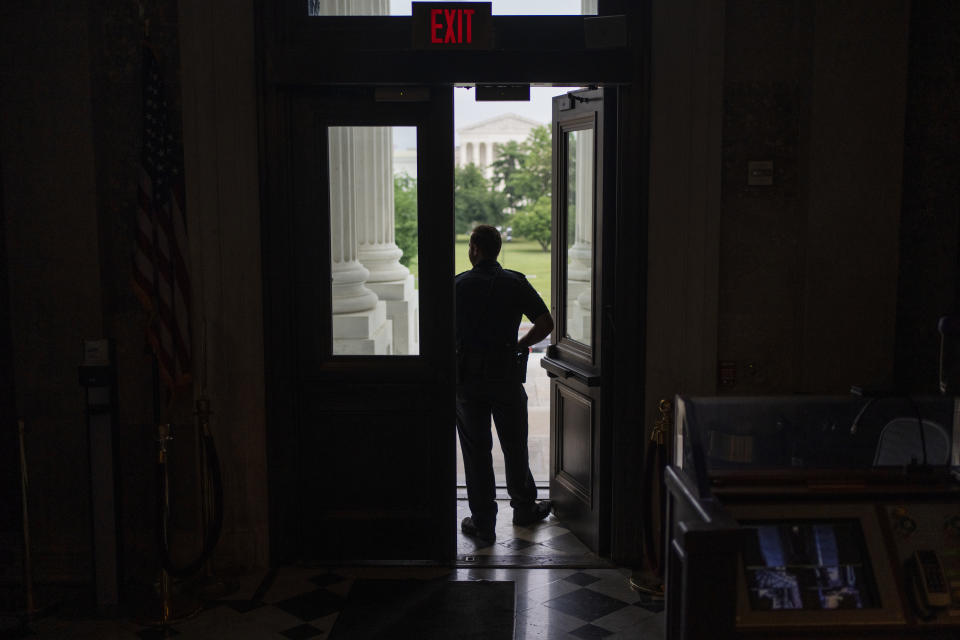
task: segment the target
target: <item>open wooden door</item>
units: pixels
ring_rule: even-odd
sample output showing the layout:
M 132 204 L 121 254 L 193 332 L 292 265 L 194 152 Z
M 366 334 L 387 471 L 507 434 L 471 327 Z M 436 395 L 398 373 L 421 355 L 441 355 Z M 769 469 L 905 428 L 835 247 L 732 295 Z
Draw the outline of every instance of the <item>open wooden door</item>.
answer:
M 270 128 L 264 133 L 270 200 L 264 218 L 265 315 L 267 342 L 272 543 L 274 563 L 292 560 L 330 564 L 381 562 L 450 564 L 455 550 L 453 223 L 453 146 L 451 87 L 405 87 L 284 88 L 268 107 Z M 408 274 L 400 263 L 398 243 L 418 252 Z M 395 175 L 403 177 L 403 188 L 395 191 Z
M 609 430 L 605 427 L 602 398 L 604 375 L 602 352 L 604 336 L 610 332 L 604 323 L 604 274 L 604 194 L 612 191 L 605 187 L 604 158 L 610 150 L 604 143 L 604 92 L 612 90 L 590 89 L 553 98 L 552 312 L 555 319 L 554 338 L 542 365 L 551 377 L 551 440 L 552 444 L 550 494 L 556 513 L 591 550 L 605 555 L 609 550 L 610 469 L 605 466 L 609 458 Z

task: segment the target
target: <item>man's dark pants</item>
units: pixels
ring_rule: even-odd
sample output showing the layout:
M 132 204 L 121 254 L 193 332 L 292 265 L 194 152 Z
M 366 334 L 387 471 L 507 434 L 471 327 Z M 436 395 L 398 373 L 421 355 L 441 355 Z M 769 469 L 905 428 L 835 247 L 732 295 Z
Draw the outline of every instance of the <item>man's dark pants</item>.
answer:
M 505 461 L 507 489 L 514 509 L 527 510 L 535 504 L 537 491 L 529 466 L 528 443 L 527 396 L 521 383 L 515 381 L 493 382 L 480 380 L 466 382 L 457 386 L 457 426 L 463 455 L 469 504 L 475 525 L 480 529 L 493 529 L 497 512 L 495 480 L 492 459 L 492 438 L 490 419 L 492 413 Z

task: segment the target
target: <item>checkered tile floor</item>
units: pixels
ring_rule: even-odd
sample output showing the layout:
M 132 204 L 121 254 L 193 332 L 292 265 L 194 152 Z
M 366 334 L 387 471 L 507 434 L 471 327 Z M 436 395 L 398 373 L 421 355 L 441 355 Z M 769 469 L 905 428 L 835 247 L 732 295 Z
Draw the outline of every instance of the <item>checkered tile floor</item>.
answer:
M 465 535 L 458 528 L 457 551 L 458 567 L 484 566 L 507 567 L 607 567 L 607 563 L 590 551 L 562 522 L 552 515 L 544 521 L 529 527 L 520 527 L 512 525 L 512 511 L 508 500 L 498 500 L 498 514 L 495 543 L 487 543 Z M 470 514 L 469 506 L 464 498 L 458 501 L 457 523 Z
M 602 638 L 643 640 L 664 638 L 663 603 L 629 588 L 630 570 L 606 566 L 553 516 L 531 527 L 513 527 L 509 503 L 502 501 L 495 544 L 481 543 L 458 532 L 458 568 L 340 568 L 334 569 L 289 567 L 246 577 L 226 599 L 211 602 L 196 616 L 164 629 L 145 627 L 127 619 L 91 620 L 70 616 L 50 617 L 35 621 L 29 633 L 17 634 L 11 637 L 130 640 L 174 637 L 184 640 L 320 639 L 329 637 L 357 579 L 427 579 L 514 581 L 516 590 L 515 640 L 558 640 Z M 465 501 L 458 501 L 458 521 L 470 513 Z
M 195 617 L 165 629 L 143 627 L 129 620 L 94 620 L 47 618 L 34 622 L 32 633 L 11 637 L 131 640 L 173 637 L 183 640 L 323 639 L 329 636 L 356 579 L 434 579 L 445 575 L 451 580 L 485 580 L 514 581 L 516 588 L 515 640 L 546 640 L 599 638 L 644 640 L 663 638 L 663 603 L 643 596 L 629 588 L 629 571 L 622 569 L 539 569 L 471 568 L 450 569 L 398 568 L 363 568 L 326 570 L 286 567 L 264 576 L 251 576 L 230 599 L 213 602 Z

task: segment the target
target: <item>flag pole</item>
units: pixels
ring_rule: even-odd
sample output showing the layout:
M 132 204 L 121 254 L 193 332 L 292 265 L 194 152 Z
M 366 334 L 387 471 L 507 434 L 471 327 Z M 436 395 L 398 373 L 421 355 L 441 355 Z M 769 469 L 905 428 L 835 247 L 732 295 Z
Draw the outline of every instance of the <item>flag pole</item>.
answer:
M 181 325 L 177 297 L 182 294 L 185 302 L 183 310 L 189 312 L 189 274 L 183 267 L 181 250 L 185 242 L 182 215 L 174 182 L 179 176 L 176 165 L 171 165 L 173 155 L 164 86 L 159 62 L 150 44 L 150 21 L 145 15 L 144 0 L 139 0 L 140 17 L 143 23 L 143 133 L 140 170 L 137 244 L 134 256 L 134 289 L 148 313 L 147 341 L 151 354 L 154 427 L 157 431 L 159 483 L 158 508 L 158 537 L 160 561 L 158 581 L 146 596 L 142 609 L 142 618 L 146 624 L 164 627 L 199 610 L 194 598 L 173 582 L 173 570 L 167 571 L 169 499 L 168 441 L 172 439 L 175 387 L 187 381 L 190 373 L 178 374 L 181 368 L 190 369 L 189 321 Z M 165 264 L 161 273 L 161 257 Z

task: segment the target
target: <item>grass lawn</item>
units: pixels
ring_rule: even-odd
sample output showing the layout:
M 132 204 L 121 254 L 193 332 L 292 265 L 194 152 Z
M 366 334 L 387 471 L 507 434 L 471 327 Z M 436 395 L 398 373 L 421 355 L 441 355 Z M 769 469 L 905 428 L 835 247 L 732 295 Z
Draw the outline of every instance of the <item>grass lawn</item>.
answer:
M 542 297 L 549 309 L 551 303 L 550 258 L 550 253 L 543 251 L 538 243 L 515 239 L 504 243 L 498 261 L 503 267 L 524 273 L 529 281 Z M 467 255 L 468 241 L 468 235 L 457 235 L 455 250 L 455 272 L 460 273 L 471 268 Z M 414 275 L 418 273 L 418 263 L 415 259 L 409 266 Z

